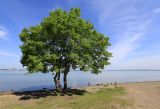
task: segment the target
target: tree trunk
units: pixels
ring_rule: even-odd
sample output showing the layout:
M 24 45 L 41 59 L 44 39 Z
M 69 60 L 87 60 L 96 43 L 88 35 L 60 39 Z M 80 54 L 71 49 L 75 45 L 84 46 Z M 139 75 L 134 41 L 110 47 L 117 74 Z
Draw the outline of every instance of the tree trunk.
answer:
M 57 88 L 59 92 L 62 92 L 60 80 L 60 72 L 58 73 L 57 82 L 57 87 L 59 88 Z
M 67 75 L 68 71 L 67 74 L 65 71 L 63 80 L 64 82 L 64 92 L 68 91 L 67 90 Z
M 57 84 L 57 72 L 54 77 L 55 88 L 58 89 Z
M 65 93 L 67 90 L 67 75 L 69 71 L 70 67 L 71 66 L 67 65 L 64 72 L 64 79 L 63 77 L 64 84 L 64 88 L 63 89 Z

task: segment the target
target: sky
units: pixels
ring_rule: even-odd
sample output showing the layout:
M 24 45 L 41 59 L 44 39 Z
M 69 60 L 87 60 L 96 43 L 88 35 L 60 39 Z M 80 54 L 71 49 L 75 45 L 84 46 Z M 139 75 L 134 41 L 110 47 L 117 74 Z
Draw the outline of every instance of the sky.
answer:
M 104 68 L 107 69 L 160 69 L 160 7 L 160 0 L 0 0 L 0 68 L 22 68 L 22 65 L 20 64 L 21 52 L 19 47 L 21 44 L 19 36 L 23 28 L 36 25 L 40 23 L 43 18 L 48 16 L 50 12 L 56 9 L 60 8 L 68 11 L 71 8 L 81 8 L 81 13 L 83 19 L 90 20 L 94 25 L 94 26 L 99 32 L 104 34 L 110 38 L 111 47 L 109 47 L 109 51 L 113 53 L 113 57 L 110 59 L 111 65 Z

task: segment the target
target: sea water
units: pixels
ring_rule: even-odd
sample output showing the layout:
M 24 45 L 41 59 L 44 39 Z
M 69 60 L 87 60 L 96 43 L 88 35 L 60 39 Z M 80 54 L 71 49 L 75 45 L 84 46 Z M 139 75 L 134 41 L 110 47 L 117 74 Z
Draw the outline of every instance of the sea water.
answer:
M 119 83 L 134 82 L 153 81 L 160 81 L 160 71 L 139 71 L 135 70 L 125 71 L 119 70 L 117 71 L 103 71 L 99 74 L 97 75 L 89 73 L 91 72 L 75 71 L 70 71 L 68 75 L 68 87 L 72 87 L 74 88 L 78 87 L 87 86 L 89 82 L 92 85 L 94 85 L 102 83 L 108 83 L 115 82 Z M 53 89 L 54 87 L 53 74 L 51 73 L 44 74 L 42 73 L 38 73 L 28 74 L 27 71 L 23 70 L 1 70 L 0 73 L 0 92 L 15 91 L 23 91 L 40 90 L 44 88 Z M 61 75 L 61 82 L 63 82 L 63 75 Z

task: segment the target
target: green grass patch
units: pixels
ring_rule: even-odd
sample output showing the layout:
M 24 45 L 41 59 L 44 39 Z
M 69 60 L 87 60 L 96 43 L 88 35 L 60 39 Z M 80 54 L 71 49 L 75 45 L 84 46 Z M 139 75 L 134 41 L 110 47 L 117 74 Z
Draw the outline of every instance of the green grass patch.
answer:
M 119 87 L 120 88 L 101 88 L 97 91 L 93 93 L 86 92 L 82 95 L 77 95 L 67 96 L 69 95 L 61 96 L 48 96 L 44 98 L 34 99 L 28 100 L 8 101 L 8 104 L 5 105 L 1 108 L 6 109 L 116 109 L 128 106 L 130 105 L 130 102 L 126 99 L 124 99 L 120 96 L 122 96 L 125 94 L 125 90 L 123 88 Z

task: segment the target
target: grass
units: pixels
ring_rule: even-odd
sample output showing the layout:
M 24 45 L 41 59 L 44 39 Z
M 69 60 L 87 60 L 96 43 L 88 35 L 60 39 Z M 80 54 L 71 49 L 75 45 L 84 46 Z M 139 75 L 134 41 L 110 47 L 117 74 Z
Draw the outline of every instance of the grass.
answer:
M 90 91 L 89 92 L 86 88 L 87 91 L 84 93 L 79 92 L 78 94 L 66 95 L 62 96 L 56 95 L 58 96 L 52 96 L 50 95 L 41 97 L 36 99 L 20 100 L 21 96 L 14 95 L 10 96 L 1 96 L 0 94 L 0 109 L 117 109 L 129 106 L 130 105 L 131 105 L 130 101 L 121 97 L 121 96 L 125 94 L 125 90 L 122 88 L 121 87 L 115 88 L 95 87 Z

